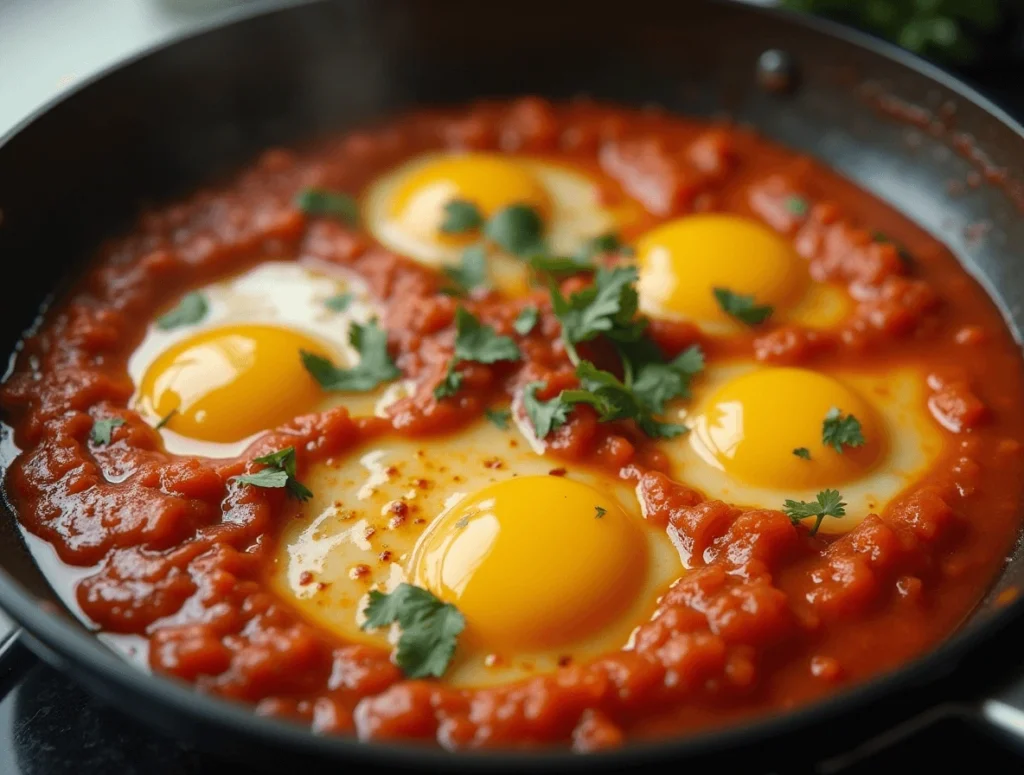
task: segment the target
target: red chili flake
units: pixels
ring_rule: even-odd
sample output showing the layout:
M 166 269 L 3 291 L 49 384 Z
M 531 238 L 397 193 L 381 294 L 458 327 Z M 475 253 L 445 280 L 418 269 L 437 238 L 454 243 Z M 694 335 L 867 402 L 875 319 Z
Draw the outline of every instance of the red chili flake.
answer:
M 431 482 L 425 479 L 417 479 L 414 483 L 417 488 L 424 490 L 430 488 Z
M 407 515 L 409 511 L 409 507 L 407 503 L 400 500 L 391 502 L 390 510 L 394 515 L 403 517 Z
M 425 524 L 427 520 L 424 518 L 417 518 L 414 520 L 414 524 Z
M 504 465 L 503 461 L 497 458 L 491 458 L 484 461 L 483 466 L 489 469 L 501 469 Z
M 554 476 L 561 477 L 565 476 L 567 472 L 565 468 L 556 468 L 549 471 L 549 475 Z
M 557 664 L 561 667 L 565 667 L 571 664 L 573 660 L 570 655 L 563 655 L 558 658 Z
M 364 578 L 370 574 L 371 570 L 369 566 L 365 564 L 357 564 L 350 569 L 349 574 L 350 578 L 354 580 Z
M 399 473 L 399 469 L 396 466 L 392 465 L 385 468 L 385 474 L 390 478 L 394 477 Z
M 364 537 L 367 540 L 371 539 L 376 533 L 376 528 L 372 527 L 369 527 L 365 530 Z
M 316 587 L 317 591 L 322 591 L 326 589 L 331 584 L 328 582 L 324 582 L 320 581 L 322 582 L 317 582 Z
M 383 550 L 379 555 L 379 560 L 384 563 L 391 561 L 392 554 L 390 550 Z
M 307 570 L 306 571 L 302 571 L 299 577 L 299 584 L 304 586 L 310 584 L 314 579 L 313 573 Z

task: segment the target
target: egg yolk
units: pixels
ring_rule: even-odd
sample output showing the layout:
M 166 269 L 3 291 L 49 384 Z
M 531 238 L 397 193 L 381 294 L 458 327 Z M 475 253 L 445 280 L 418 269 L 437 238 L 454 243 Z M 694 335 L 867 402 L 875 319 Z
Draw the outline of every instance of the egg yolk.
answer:
M 818 488 L 840 485 L 862 476 L 880 459 L 887 445 L 884 427 L 873 407 L 853 390 L 836 379 L 820 373 L 796 368 L 774 368 L 751 372 L 726 383 L 704 403 L 701 412 L 687 422 L 691 427 L 689 442 L 703 459 L 732 477 L 752 485 L 793 489 Z M 839 409 L 843 418 L 852 415 L 859 421 L 864 441 L 862 446 L 842 446 L 841 452 L 823 442 L 823 426 L 826 416 L 833 408 Z M 794 451 L 803 448 L 809 452 L 809 459 L 798 456 Z
M 187 437 L 204 441 L 226 443 L 239 441 L 263 430 L 277 426 L 312 408 L 321 396 L 321 389 L 302 364 L 299 352 L 303 349 L 328 358 L 332 356 L 323 344 L 303 334 L 280 327 L 257 325 L 235 325 L 204 331 L 177 343 L 163 352 L 146 370 L 139 388 L 139 398 L 142 410 L 156 417 L 170 417 L 165 427 Z
M 446 205 L 455 199 L 473 203 L 485 219 L 513 204 L 529 205 L 546 221 L 550 220 L 552 206 L 546 188 L 527 168 L 504 156 L 472 153 L 437 158 L 423 164 L 402 179 L 390 202 L 390 215 L 408 235 L 443 244 L 461 244 L 477 238 L 473 233 L 449 234 L 441 231 Z
M 626 608 L 642 586 L 648 561 L 646 542 L 639 524 L 626 513 L 618 501 L 589 485 L 561 477 L 523 476 L 488 485 L 441 514 L 424 532 L 413 551 L 410 570 L 415 583 L 458 607 L 467 619 L 466 642 L 479 648 L 499 649 L 552 647 L 570 643 L 598 630 Z
M 782 309 L 797 302 L 807 289 L 810 279 L 805 265 L 789 243 L 768 228 L 750 219 L 731 215 L 712 214 L 684 217 L 667 223 L 647 233 L 637 244 L 639 271 L 638 290 L 642 307 L 651 315 L 671 316 L 707 322 L 729 322 L 731 317 L 720 308 L 713 291 L 722 287 L 736 294 L 753 296 L 756 304 Z

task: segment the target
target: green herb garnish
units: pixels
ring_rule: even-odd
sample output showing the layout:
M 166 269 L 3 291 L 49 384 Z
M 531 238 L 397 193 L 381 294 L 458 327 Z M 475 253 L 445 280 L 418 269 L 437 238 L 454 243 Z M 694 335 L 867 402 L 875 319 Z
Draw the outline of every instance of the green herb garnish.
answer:
M 801 447 L 799 448 L 795 448 L 792 453 L 794 455 L 805 460 L 811 460 L 811 454 L 809 450 L 805 447 Z
M 572 405 L 562 400 L 560 395 L 546 401 L 541 400 L 536 395 L 539 389 L 545 386 L 540 382 L 532 382 L 525 386 L 523 396 L 524 407 L 536 434 L 539 439 L 544 439 L 555 429 L 563 425 L 567 422 Z
M 595 518 L 600 519 L 607 513 L 606 509 L 600 506 L 595 507 L 596 512 L 595 514 Z
M 458 364 L 464 361 L 470 361 L 485 364 L 490 364 L 502 361 L 518 361 L 521 355 L 515 341 L 509 337 L 498 335 L 492 327 L 482 323 L 463 307 L 459 307 L 455 314 L 456 336 L 453 356 L 448 365 L 445 379 L 434 389 L 434 396 L 439 399 L 449 397 L 457 392 L 462 382 L 462 376 L 455 369 Z
M 841 455 L 844 446 L 855 447 L 861 446 L 865 443 L 860 422 L 852 415 L 843 416 L 839 408 L 833 407 L 828 412 L 823 422 L 822 435 L 823 444 L 832 446 Z
M 351 226 L 356 226 L 359 222 L 359 209 L 357 201 L 351 195 L 317 188 L 308 188 L 301 191 L 296 195 L 295 204 L 305 215 L 330 217 Z
M 522 309 L 516 319 L 513 325 L 514 329 L 522 336 L 526 336 L 532 331 L 539 321 L 539 310 L 535 307 L 529 306 Z
M 106 445 L 110 443 L 113 429 L 121 426 L 125 424 L 125 420 L 118 418 L 103 418 L 94 420 L 90 433 L 90 438 L 93 443 L 97 445 Z
M 812 536 L 816 534 L 825 517 L 842 517 L 846 514 L 845 509 L 846 505 L 837 490 L 829 489 L 817 493 L 817 501 L 796 501 L 787 499 L 784 503 L 784 511 L 794 524 L 799 524 L 802 520 L 813 517 L 817 520 L 809 532 Z
M 305 368 L 326 391 L 361 392 L 370 390 L 385 382 L 396 379 L 402 375 L 387 352 L 387 333 L 373 321 L 363 325 L 352 323 L 349 336 L 350 343 L 361 355 L 357 365 L 349 369 L 339 368 L 326 358 L 307 351 L 300 351 L 300 357 Z
M 335 312 L 343 312 L 349 307 L 354 297 L 352 293 L 345 292 L 325 299 L 323 303 L 329 309 Z
M 156 326 L 162 330 L 172 330 L 183 326 L 190 325 L 200 322 L 206 315 L 208 311 L 208 304 L 204 295 L 199 292 L 190 292 L 183 297 L 176 307 L 156 319 Z
M 440 226 L 440 231 L 449 234 L 457 234 L 469 232 L 479 229 L 484 221 L 482 214 L 474 203 L 463 200 L 455 199 L 448 202 L 444 208 L 444 219 Z
M 263 464 L 267 467 L 255 473 L 241 475 L 234 477 L 238 482 L 264 488 L 285 488 L 290 495 L 301 501 L 307 500 L 312 496 L 312 492 L 296 478 L 296 471 L 295 448 L 290 446 L 272 453 L 255 458 L 254 462 Z
M 489 408 L 485 410 L 485 415 L 490 422 L 496 427 L 501 430 L 508 430 L 510 426 L 511 411 L 507 409 L 497 409 Z
M 488 273 L 486 252 L 482 245 L 473 245 L 468 247 L 463 251 L 460 264 L 456 266 L 447 266 L 443 268 L 444 273 L 453 284 L 457 295 L 462 295 L 478 287 L 486 286 L 488 282 Z
M 773 307 L 768 305 L 759 305 L 755 304 L 754 296 L 737 294 L 725 288 L 714 288 L 713 292 L 720 308 L 727 314 L 750 326 L 756 326 L 766 321 L 773 313 Z
M 484 225 L 485 236 L 509 253 L 518 256 L 525 256 L 535 253 L 543 252 L 543 240 L 544 224 L 539 214 L 532 207 L 521 204 L 513 204 L 495 213 Z
M 785 199 L 784 205 L 789 213 L 798 217 L 803 217 L 807 215 L 809 211 L 809 204 L 804 198 L 797 196 L 790 196 Z
M 368 603 L 363 612 L 366 618 L 363 629 L 387 627 L 397 622 L 401 630 L 394 656 L 395 663 L 408 678 L 441 677 L 452 660 L 459 637 L 465 626 L 465 619 L 455 606 L 441 601 L 427 590 L 402 582 L 390 594 L 371 589 Z
M 159 430 L 165 427 L 174 416 L 178 413 L 178 409 L 174 408 L 161 418 L 154 427 L 154 429 Z

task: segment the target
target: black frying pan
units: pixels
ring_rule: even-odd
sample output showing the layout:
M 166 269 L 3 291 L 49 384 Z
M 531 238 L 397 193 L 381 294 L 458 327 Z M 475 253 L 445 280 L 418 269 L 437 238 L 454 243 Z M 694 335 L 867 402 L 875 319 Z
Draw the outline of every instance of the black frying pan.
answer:
M 656 103 L 690 115 L 728 114 L 793 148 L 819 157 L 942 238 L 990 291 L 1017 332 L 1024 323 L 1024 275 L 1019 270 L 1024 222 L 1010 186 L 989 184 L 953 197 L 946 182 L 962 179 L 979 164 L 950 149 L 956 132 L 967 133 L 993 166 L 1024 174 L 1024 129 L 968 88 L 897 50 L 830 25 L 716 0 L 645 0 L 603 4 L 588 0 L 522 0 L 501 5 L 473 0 L 342 0 L 301 4 L 240 21 L 154 51 L 95 80 L 32 119 L 0 144 L 0 250 L 6 272 L 0 351 L 11 352 L 61 278 L 105 236 L 128 226 L 141 203 L 176 196 L 233 169 L 268 145 L 293 143 L 410 106 L 536 92 L 556 99 L 581 93 L 630 104 Z M 586 757 L 560 752 L 537 754 L 463 754 L 318 736 L 290 723 L 257 717 L 247 708 L 193 692 L 188 686 L 140 672 L 107 649 L 64 611 L 20 539 L 14 515 L 0 517 L 0 604 L 24 629 L 3 655 L 8 672 L 31 650 L 117 706 L 199 746 L 259 764 L 283 763 L 293 770 L 354 761 L 414 768 L 630 767 L 660 761 L 756 762 L 759 767 L 832 756 L 910 718 L 910 725 L 944 714 L 964 715 L 993 730 L 1024 734 L 1024 664 L 1012 644 L 1024 635 L 1024 601 L 1000 608 L 993 602 L 998 591 L 1024 583 L 1024 551 L 1016 551 L 990 596 L 954 639 L 912 664 L 819 704 L 708 734 Z M 922 108 L 934 117 L 927 127 L 914 126 L 878 108 L 883 94 Z M 968 242 L 964 226 L 984 220 L 992 225 L 985 241 Z M 782 70 L 763 71 L 772 48 L 784 53 Z

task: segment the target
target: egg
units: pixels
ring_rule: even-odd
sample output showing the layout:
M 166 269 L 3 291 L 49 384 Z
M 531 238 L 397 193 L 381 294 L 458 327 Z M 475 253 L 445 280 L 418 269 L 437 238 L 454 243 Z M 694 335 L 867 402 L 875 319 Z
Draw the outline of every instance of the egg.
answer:
M 533 208 L 545 223 L 545 241 L 554 254 L 571 254 L 592 237 L 617 230 L 629 210 L 628 203 L 616 209 L 602 205 L 599 184 L 583 171 L 556 163 L 505 155 L 478 153 L 433 154 L 415 158 L 373 182 L 364 199 L 364 221 L 375 238 L 390 250 L 435 268 L 458 265 L 465 247 L 481 239 L 478 231 L 452 234 L 441 231 L 446 205 L 453 200 L 471 202 L 486 220 L 508 206 L 520 204 Z M 513 296 L 528 290 L 528 271 L 522 260 L 491 246 L 488 266 L 491 282 L 500 291 Z
M 673 465 L 673 475 L 710 497 L 745 507 L 781 509 L 785 500 L 814 501 L 819 490 L 838 489 L 847 505 L 845 517 L 824 519 L 819 530 L 823 533 L 841 534 L 855 527 L 867 514 L 881 512 L 892 499 L 923 476 L 942 451 L 944 438 L 926 411 L 927 390 L 923 376 L 911 367 L 882 372 L 845 370 L 827 373 L 798 368 L 766 368 L 743 362 L 709 367 L 688 404 L 671 407 L 669 420 L 687 425 L 690 433 L 659 445 Z M 864 442 L 861 446 L 842 446 L 841 451 L 823 441 L 823 426 L 826 416 L 835 409 L 844 418 L 851 415 L 859 421 Z M 807 450 L 807 458 L 796 455 L 797 450 Z
M 256 435 L 304 414 L 344 403 L 354 415 L 378 414 L 382 392 L 342 394 L 325 392 L 303 366 L 299 352 L 308 351 L 348 368 L 358 362 L 359 355 L 348 340 L 352 323 L 364 324 L 380 314 L 363 281 L 325 265 L 291 261 L 270 261 L 237 276 L 197 289 L 206 302 L 206 312 L 197 322 L 164 330 L 154 321 L 129 360 L 128 370 L 137 388 L 131 404 L 155 426 L 160 424 L 166 449 L 173 453 L 223 457 L 240 453 Z M 327 303 L 344 295 L 346 304 Z
M 457 685 L 490 685 L 554 669 L 562 662 L 589 658 L 626 645 L 635 626 L 650 618 L 658 597 L 682 572 L 681 560 L 664 531 L 644 521 L 632 486 L 609 474 L 582 466 L 555 470 L 555 462 L 535 454 L 516 429 L 502 430 L 483 420 L 458 433 L 426 441 L 392 438 L 376 441 L 342 460 L 313 465 L 302 477 L 315 496 L 304 504 L 293 504 L 297 516 L 285 522 L 271 576 L 272 587 L 310 619 L 346 640 L 389 647 L 389 632 L 361 630 L 369 590 L 391 591 L 402 582 L 412 583 L 457 606 L 467 622 L 452 664 L 442 680 Z
M 834 285 L 812 282 L 806 264 L 788 241 L 767 227 L 751 219 L 729 214 L 701 214 L 672 220 L 644 234 L 636 245 L 639 278 L 637 287 L 642 311 L 654 317 L 695 321 L 711 333 L 728 334 L 742 330 L 744 325 L 725 312 L 716 300 L 715 289 L 725 289 L 735 294 L 753 297 L 755 304 L 772 306 L 772 319 L 797 322 L 810 327 L 826 327 L 836 324 L 848 315 L 853 303 L 842 289 Z

